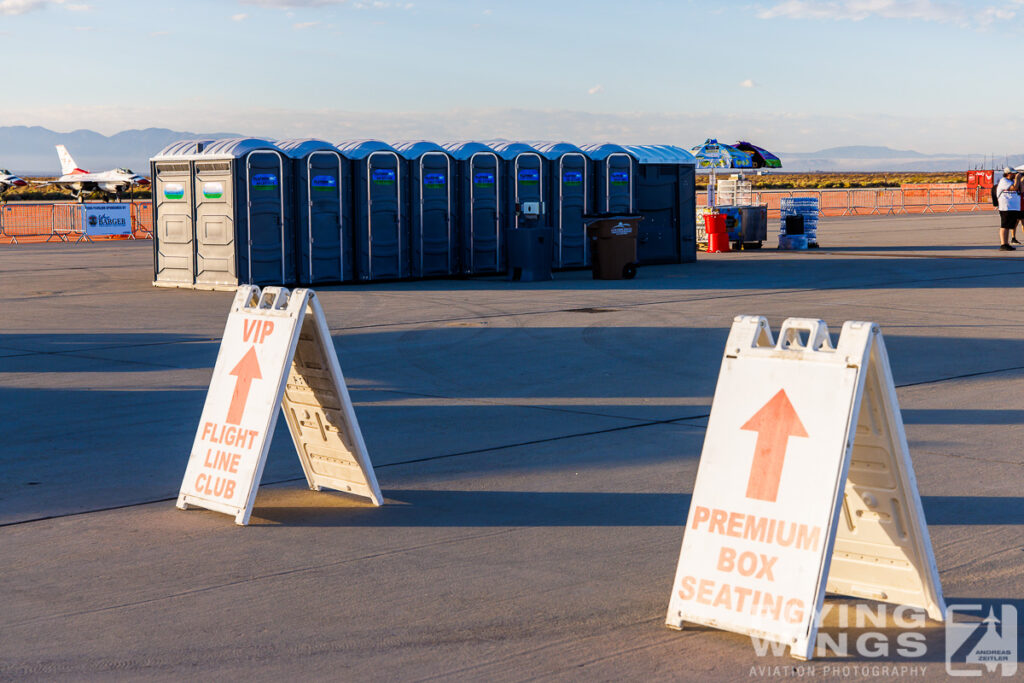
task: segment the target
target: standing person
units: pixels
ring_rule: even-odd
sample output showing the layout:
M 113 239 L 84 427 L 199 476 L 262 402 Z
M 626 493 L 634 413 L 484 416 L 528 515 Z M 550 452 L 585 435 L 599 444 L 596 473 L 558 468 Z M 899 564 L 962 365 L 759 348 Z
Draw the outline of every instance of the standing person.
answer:
M 1015 169 L 1015 179 L 1012 189 L 1021 197 L 1020 202 L 1021 203 L 1017 213 L 1017 220 L 1011 230 L 1010 244 L 1021 244 L 1016 238 L 1017 222 L 1024 222 L 1024 173 Z
M 1020 186 L 1016 179 L 1016 174 L 1013 169 L 1006 167 L 1003 171 L 1003 176 L 996 187 L 996 191 L 1000 218 L 1000 243 L 999 250 L 1006 251 L 1012 251 L 1016 249 L 1009 244 L 1009 237 L 1011 232 L 1015 227 L 1018 220 L 1021 208 L 1021 197 L 1019 193 Z

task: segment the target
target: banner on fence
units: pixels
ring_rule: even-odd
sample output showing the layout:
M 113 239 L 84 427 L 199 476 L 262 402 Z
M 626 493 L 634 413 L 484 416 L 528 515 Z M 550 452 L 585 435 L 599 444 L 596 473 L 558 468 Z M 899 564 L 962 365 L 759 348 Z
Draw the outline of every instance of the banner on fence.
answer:
M 91 236 L 111 236 L 120 235 L 127 236 L 132 234 L 130 204 L 119 204 L 84 204 L 81 211 L 82 229 L 83 234 Z

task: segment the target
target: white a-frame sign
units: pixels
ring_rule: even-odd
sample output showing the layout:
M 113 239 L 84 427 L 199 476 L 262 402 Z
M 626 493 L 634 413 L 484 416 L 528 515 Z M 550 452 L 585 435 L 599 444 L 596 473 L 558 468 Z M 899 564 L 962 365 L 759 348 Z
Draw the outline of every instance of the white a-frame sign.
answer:
M 233 515 L 237 524 L 248 524 L 276 423 L 278 406 L 283 411 L 310 489 L 328 488 L 370 498 L 375 505 L 380 505 L 382 497 L 361 433 L 319 301 L 312 290 L 269 287 L 240 286 L 235 295 L 177 503 L 182 510 L 191 505 Z
M 945 606 L 910 457 L 885 346 L 878 326 L 867 322 L 846 322 L 835 347 L 823 320 L 787 319 L 775 343 L 764 317 L 737 316 L 728 339 L 713 402 L 667 614 L 667 625 L 679 629 L 687 621 L 787 644 L 793 657 L 809 660 L 814 652 L 818 623 L 826 592 L 916 607 L 940 622 L 945 619 Z

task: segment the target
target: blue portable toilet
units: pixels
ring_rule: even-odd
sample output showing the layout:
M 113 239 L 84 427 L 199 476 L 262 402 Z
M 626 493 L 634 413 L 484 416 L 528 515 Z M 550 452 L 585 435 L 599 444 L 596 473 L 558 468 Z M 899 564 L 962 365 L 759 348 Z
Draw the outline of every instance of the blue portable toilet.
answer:
M 305 285 L 353 281 L 351 190 L 348 162 L 333 145 L 326 141 L 306 138 L 280 141 L 276 144 L 292 161 L 292 167 L 297 266 L 297 282 Z
M 642 215 L 638 236 L 638 263 L 643 264 L 679 263 L 696 261 L 695 198 L 695 158 L 684 149 L 670 145 L 618 145 L 608 143 L 581 147 L 592 160 L 595 180 L 595 211 L 609 213 L 627 212 Z
M 595 213 L 634 213 L 635 196 L 633 185 L 635 178 L 637 164 L 635 159 L 624 147 L 611 143 L 582 145 L 581 148 L 591 160 L 594 174 L 593 192 Z
M 157 192 L 171 201 L 156 210 L 174 214 L 170 232 L 154 244 L 156 252 L 157 285 L 162 283 L 161 255 L 172 243 L 169 237 L 192 238 L 174 244 L 177 258 L 185 249 L 192 251 L 190 265 L 182 258 L 167 263 L 185 263 L 193 269 L 190 283 L 183 269 L 166 271 L 180 281 L 173 284 L 201 288 L 232 288 L 240 284 L 285 285 L 295 283 L 294 237 L 290 194 L 291 166 L 282 151 L 269 141 L 251 138 L 234 138 L 211 141 L 193 141 L 171 145 L 151 160 L 152 167 L 163 176 L 172 170 L 178 173 L 173 182 L 160 182 Z M 184 233 L 190 226 L 193 231 L 190 237 Z
M 456 206 L 455 161 L 447 151 L 433 142 L 421 141 L 395 143 L 394 148 L 406 159 L 407 195 L 408 204 L 406 209 L 410 226 L 411 275 L 416 278 L 458 274 L 458 236 L 455 228 Z
M 504 186 L 504 212 L 508 229 L 544 226 L 545 203 L 546 166 L 544 157 L 535 149 L 526 143 L 501 141 L 488 143 L 503 160 L 504 176 L 507 180 Z
M 409 232 L 402 191 L 404 162 L 400 154 L 388 144 L 377 140 L 361 140 L 337 143 L 338 151 L 351 162 L 354 252 L 356 278 L 363 281 L 407 278 L 409 274 Z
M 553 268 L 583 267 L 589 265 L 589 249 L 586 237 L 586 225 L 583 217 L 591 212 L 592 174 L 588 157 L 579 147 L 566 142 L 534 144 L 535 149 L 545 157 L 547 166 L 547 177 L 545 202 L 547 222 L 552 226 L 553 254 Z
M 506 270 L 507 262 L 501 200 L 503 180 L 501 157 L 490 146 L 477 142 L 454 142 L 442 145 L 457 162 L 459 240 L 461 255 L 460 262 L 461 272 L 465 274 L 501 273 Z

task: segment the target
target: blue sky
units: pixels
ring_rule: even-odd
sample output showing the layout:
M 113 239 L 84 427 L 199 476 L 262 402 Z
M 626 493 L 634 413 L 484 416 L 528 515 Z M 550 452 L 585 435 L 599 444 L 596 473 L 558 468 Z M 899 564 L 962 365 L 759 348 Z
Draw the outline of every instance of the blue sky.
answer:
M 693 145 L 708 137 L 749 139 L 782 151 L 807 151 L 848 144 L 884 145 L 930 153 L 1020 153 L 1024 147 L 1024 0 L 759 0 L 751 2 L 555 0 L 410 0 L 222 0 L 149 3 L 96 0 L 0 0 L 0 39 L 6 58 L 0 125 L 40 125 L 63 131 L 86 127 L 106 133 L 153 126 L 192 131 L 229 131 L 273 137 L 489 138 L 552 139 Z

